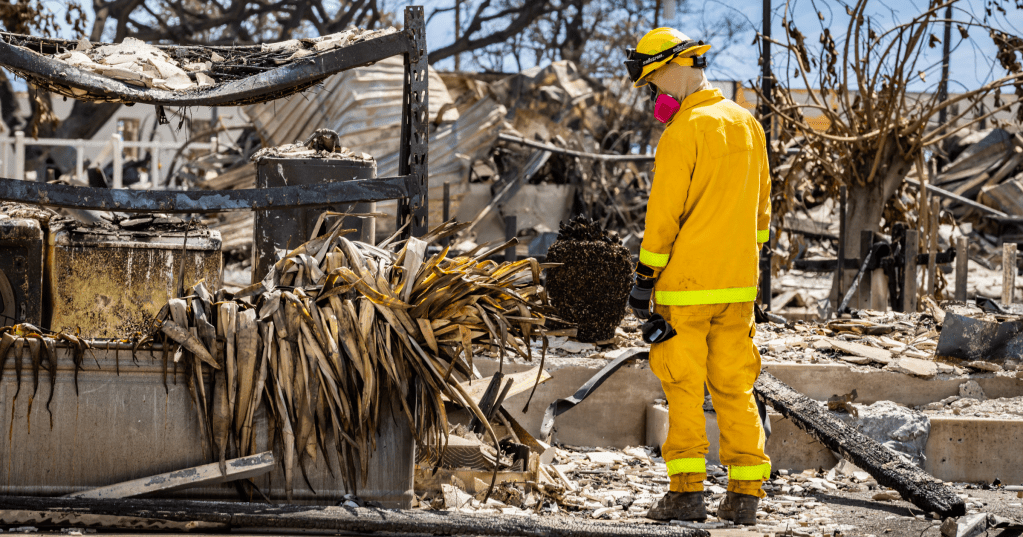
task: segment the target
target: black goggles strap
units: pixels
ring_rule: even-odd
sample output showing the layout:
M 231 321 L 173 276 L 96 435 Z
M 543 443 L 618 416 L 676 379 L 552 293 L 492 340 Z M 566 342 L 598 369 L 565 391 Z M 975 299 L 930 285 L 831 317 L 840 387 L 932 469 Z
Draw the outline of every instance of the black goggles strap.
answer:
M 633 49 L 627 49 L 627 59 L 625 62 L 629 75 L 633 82 L 637 81 L 642 73 L 643 68 L 648 65 L 673 57 L 685 51 L 686 49 L 703 44 L 702 41 L 697 41 L 691 40 L 679 44 L 671 48 L 653 55 L 648 55 L 638 52 Z M 694 67 L 696 63 L 694 59 Z

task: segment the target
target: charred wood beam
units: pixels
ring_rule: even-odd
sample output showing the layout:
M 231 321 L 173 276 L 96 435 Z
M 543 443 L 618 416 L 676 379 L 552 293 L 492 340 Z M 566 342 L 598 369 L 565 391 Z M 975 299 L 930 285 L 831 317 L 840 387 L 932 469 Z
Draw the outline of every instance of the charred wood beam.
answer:
M 829 411 L 819 403 L 797 392 L 768 373 L 762 373 L 754 386 L 755 395 L 769 404 L 778 412 L 830 449 L 839 452 L 843 457 L 870 474 L 881 485 L 895 489 L 906 499 L 925 511 L 937 513 L 943 517 L 955 517 L 965 515 L 966 511 L 965 504 L 952 489 L 914 465 L 905 461 L 877 442 L 830 415 Z
M 183 191 L 152 191 L 82 187 L 0 178 L 0 200 L 53 207 L 147 213 L 209 213 L 240 210 L 263 210 L 293 208 L 310 208 L 357 202 L 367 202 L 406 198 L 411 190 L 409 184 L 416 176 L 400 176 L 390 178 L 357 180 L 308 185 L 299 185 L 258 189 Z
M 203 531 L 236 529 L 309 530 L 356 533 L 510 536 L 537 535 L 556 537 L 666 536 L 683 537 L 709 537 L 708 531 L 668 525 L 606 523 L 565 518 L 501 517 L 480 514 L 324 506 L 158 500 L 152 499 L 110 500 L 6 496 L 0 504 L 0 524 L 14 526 L 31 524 L 40 527 L 69 526 L 131 530 L 157 530 L 162 529 Z

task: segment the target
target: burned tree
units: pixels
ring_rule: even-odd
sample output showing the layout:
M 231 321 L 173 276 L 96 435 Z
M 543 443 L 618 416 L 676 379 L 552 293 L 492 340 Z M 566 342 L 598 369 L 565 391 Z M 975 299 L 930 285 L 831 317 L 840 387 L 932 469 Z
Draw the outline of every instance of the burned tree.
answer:
M 912 223 L 920 216 L 898 199 L 906 177 L 914 170 L 926 180 L 925 152 L 941 152 L 940 143 L 958 133 L 1018 104 L 1016 98 L 1002 99 L 995 108 L 978 113 L 984 98 L 1014 87 L 1023 96 L 1023 70 L 1016 57 L 1023 41 L 977 18 L 955 0 L 950 2 L 930 1 L 927 9 L 907 22 L 885 29 L 867 13 L 870 0 L 858 0 L 847 7 L 844 40 L 825 25 L 822 12 L 819 44 L 812 44 L 796 25 L 787 3 L 782 22 L 784 39 L 771 41 L 782 48 L 782 57 L 773 59 L 777 78 L 773 102 L 767 103 L 778 140 L 775 153 L 788 160 L 775 164 L 775 214 L 782 216 L 798 205 L 800 196 L 817 188 L 836 195 L 840 184 L 849 187 L 845 253 L 848 258 L 858 257 L 861 230 L 878 231 L 884 217 L 886 226 L 905 218 Z M 947 12 L 953 14 L 949 24 L 956 28 L 959 46 L 972 40 L 971 33 L 992 39 L 999 50 L 997 59 L 1006 74 L 969 91 L 943 97 L 934 76 L 927 93 L 912 93 L 910 87 L 926 81 L 927 70 L 934 69 L 933 58 L 942 44 L 940 27 L 945 24 Z M 962 122 L 972 111 L 976 117 Z M 990 8 L 1001 2 L 986 2 Z M 1023 108 L 1017 107 L 1017 122 Z

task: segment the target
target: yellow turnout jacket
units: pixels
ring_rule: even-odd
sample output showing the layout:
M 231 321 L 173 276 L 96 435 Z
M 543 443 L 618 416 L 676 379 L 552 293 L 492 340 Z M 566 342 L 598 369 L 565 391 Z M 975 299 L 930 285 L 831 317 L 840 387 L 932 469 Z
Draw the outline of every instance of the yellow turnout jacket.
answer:
M 680 108 L 666 128 L 656 147 L 654 179 L 647 208 L 646 227 L 640 251 L 640 262 L 660 273 L 655 285 L 654 303 L 677 306 L 755 301 L 758 281 L 758 251 L 769 235 L 771 186 L 763 128 L 750 113 L 732 101 L 724 98 L 718 89 L 698 91 L 685 98 Z

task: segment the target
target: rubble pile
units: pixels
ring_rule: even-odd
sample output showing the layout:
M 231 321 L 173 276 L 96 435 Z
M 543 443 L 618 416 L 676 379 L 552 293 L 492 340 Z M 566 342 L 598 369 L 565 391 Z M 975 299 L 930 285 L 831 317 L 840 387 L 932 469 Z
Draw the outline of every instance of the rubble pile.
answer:
M 826 322 L 800 321 L 782 325 L 774 323 L 760 325 L 754 340 L 761 352 L 764 361 L 782 361 L 800 363 L 845 363 L 899 372 L 925 378 L 933 378 L 939 375 L 963 376 L 973 372 L 991 372 L 1010 376 L 1020 368 L 1019 358 L 963 360 L 937 355 L 942 321 L 946 312 L 942 307 L 962 312 L 970 318 L 986 319 L 995 317 L 975 306 L 958 306 L 945 303 L 940 307 L 930 300 L 927 313 L 905 313 L 862 310 L 856 312 L 857 318 L 837 319 Z
M 504 484 L 485 502 L 482 493 L 473 494 L 456 485 L 443 485 L 443 491 L 418 496 L 418 509 L 464 511 L 497 515 L 538 516 L 564 516 L 646 524 L 654 523 L 643 516 L 668 488 L 666 465 L 655 447 L 629 447 L 621 450 L 562 445 L 555 447 L 551 468 L 558 483 Z M 880 486 L 871 476 L 846 460 L 829 469 L 794 472 L 778 469 L 763 486 L 768 496 L 761 501 L 756 530 L 760 534 L 804 536 L 823 535 L 855 535 L 859 532 L 855 526 L 838 522 L 835 513 L 819 495 L 858 493 L 865 499 L 888 502 L 901 500 L 897 492 Z M 708 463 L 705 491 L 710 516 L 705 523 L 671 523 L 710 529 L 732 527 L 731 522 L 721 521 L 713 515 L 726 492 L 727 468 Z M 971 514 L 980 511 L 985 503 L 963 491 L 958 494 L 968 503 Z

